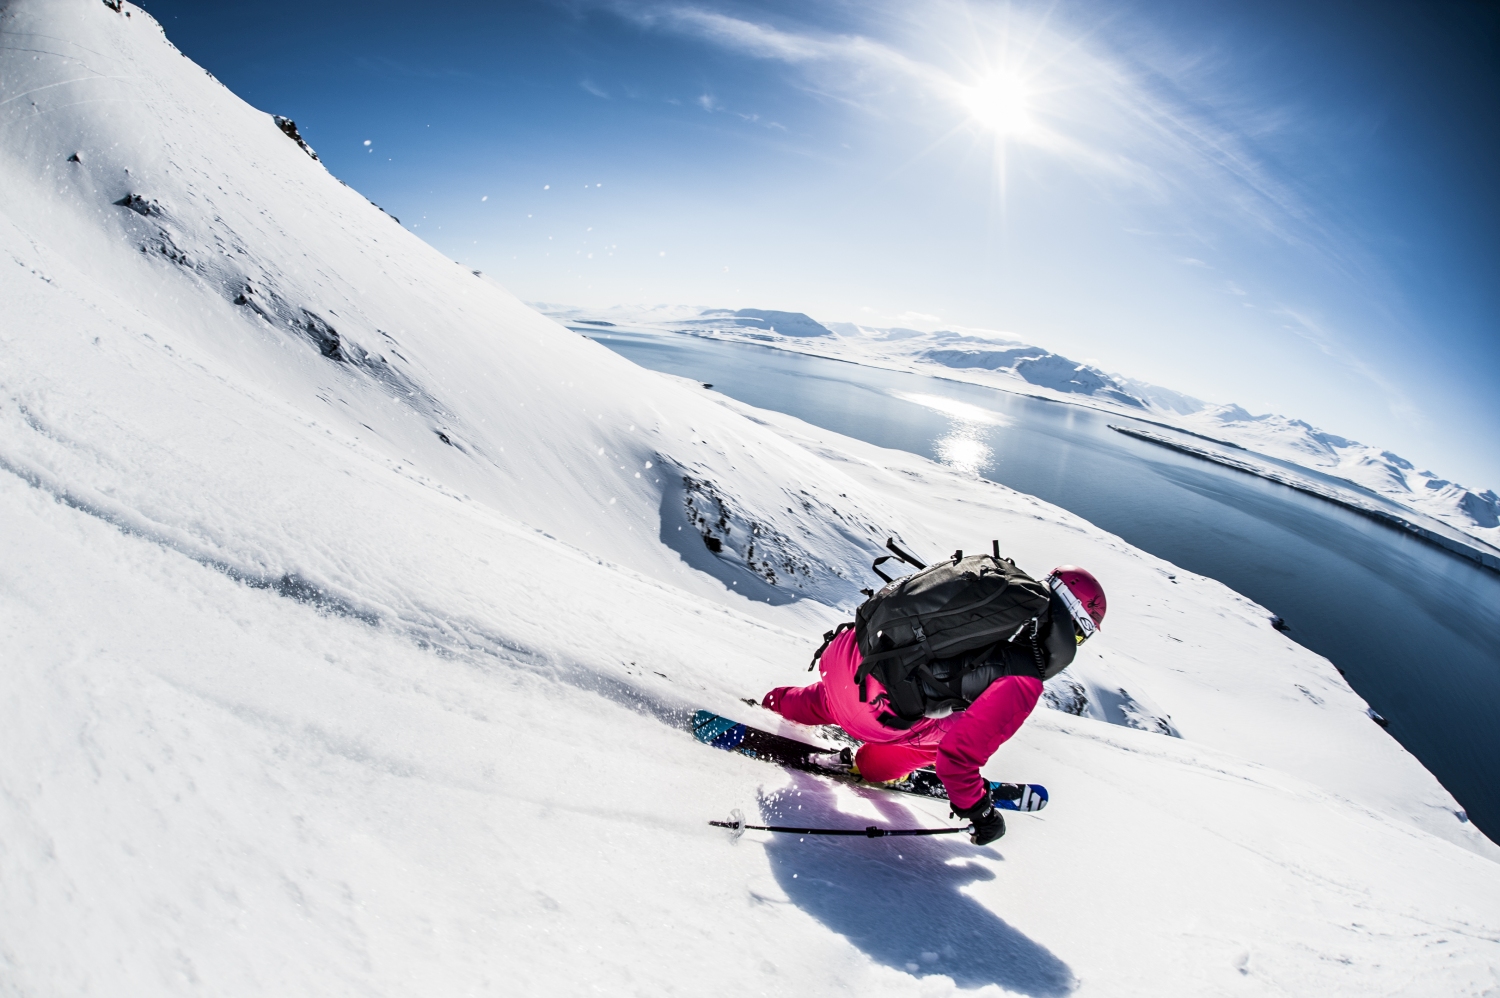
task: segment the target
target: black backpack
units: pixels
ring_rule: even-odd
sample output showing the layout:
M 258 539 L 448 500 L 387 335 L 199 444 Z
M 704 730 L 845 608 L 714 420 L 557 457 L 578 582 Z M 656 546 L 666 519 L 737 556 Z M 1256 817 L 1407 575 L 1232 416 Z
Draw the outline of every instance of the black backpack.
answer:
M 865 702 L 866 680 L 871 674 L 884 685 L 890 703 L 879 719 L 889 727 L 907 728 L 923 717 L 965 707 L 972 698 L 964 695 L 963 675 L 992 664 L 1000 652 L 1013 661 L 1023 653 L 1026 672 L 1040 676 L 1046 671 L 1038 636 L 1040 625 L 1049 620 L 1050 590 L 1000 555 L 995 541 L 992 554 L 964 556 L 962 550 L 940 563 L 926 567 L 888 540 L 887 547 L 919 571 L 899 580 L 891 580 L 878 566 L 890 557 L 879 558 L 872 567 L 888 583 L 857 609 L 855 621 L 826 634 L 824 646 L 813 656 L 815 663 L 835 635 L 852 626 L 863 661 L 855 677 Z

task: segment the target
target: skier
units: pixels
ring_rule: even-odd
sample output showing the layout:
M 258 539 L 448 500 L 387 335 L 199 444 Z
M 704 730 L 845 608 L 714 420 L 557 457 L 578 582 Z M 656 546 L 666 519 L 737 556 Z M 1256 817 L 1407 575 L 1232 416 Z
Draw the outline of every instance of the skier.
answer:
M 920 684 L 925 704 L 924 716 L 909 722 L 892 714 L 891 699 L 882 683 L 868 669 L 860 676 L 862 657 L 854 628 L 836 633 L 819 658 L 821 680 L 804 687 L 778 687 L 765 694 L 761 705 L 790 720 L 811 725 L 835 724 L 863 744 L 854 757 L 855 771 L 870 782 L 897 781 L 918 768 L 934 764 L 955 814 L 974 823 L 971 841 L 982 846 L 1004 834 L 1004 819 L 994 806 L 979 767 L 1018 730 L 1039 699 L 1044 682 L 1071 663 L 1078 645 L 1095 633 L 1105 614 L 1107 599 L 1097 579 L 1084 569 L 1064 564 L 1044 580 L 1051 597 L 1030 628 L 1030 639 L 1003 641 L 968 656 L 937 660 L 924 667 Z

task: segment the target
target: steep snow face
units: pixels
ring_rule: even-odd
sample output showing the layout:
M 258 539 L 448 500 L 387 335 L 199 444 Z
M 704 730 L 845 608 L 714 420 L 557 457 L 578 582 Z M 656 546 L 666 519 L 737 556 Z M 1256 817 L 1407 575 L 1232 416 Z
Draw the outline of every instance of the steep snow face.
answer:
M 1330 665 L 1271 629 L 1265 610 L 1042 503 L 906 454 L 884 452 L 635 368 L 441 257 L 324 170 L 273 118 L 245 105 L 177 52 L 139 7 L 86 0 L 18 0 L 0 11 L 0 668 L 0 960 L 7 989 L 22 994 L 653 993 L 804 994 L 1092 994 L 1349 992 L 1478 993 L 1493 985 L 1500 920 L 1498 850 L 1457 816 L 1453 798 L 1378 727 Z M 1048 783 L 1053 807 L 1015 820 L 1002 850 L 949 843 L 730 841 L 704 823 L 732 808 L 822 826 L 942 824 L 947 812 L 800 777 L 698 745 L 679 726 L 693 705 L 774 722 L 739 699 L 807 679 L 806 656 L 867 581 L 868 556 L 890 531 L 926 555 L 1000 536 L 1024 568 L 1087 563 L 1109 586 L 1112 617 L 1051 698 L 986 772 Z M 927 915 L 916 930 L 901 921 L 911 903 Z
M 26 36 L 36 16 L 62 21 L 69 31 L 60 50 L 11 56 L 6 68 L 5 201 L 9 222 L 38 246 L 65 247 L 70 274 L 113 314 L 164 325 L 162 348 L 223 378 L 232 369 L 278 403 L 303 412 L 351 444 L 445 486 L 461 499 L 503 508 L 532 527 L 659 577 L 677 577 L 705 546 L 713 548 L 722 581 L 699 589 L 756 587 L 773 578 L 779 591 L 835 603 L 853 600 L 870 550 L 898 525 L 837 495 L 847 488 L 749 423 L 708 435 L 725 420 L 702 393 L 660 381 L 535 313 L 509 294 L 445 259 L 335 179 L 268 116 L 249 107 L 166 44 L 159 28 L 138 10 L 129 18 L 88 3 L 7 7 L 6 32 Z M 124 475 L 96 483 L 118 500 L 142 488 Z M 49 415 L 12 405 L 10 419 L 47 421 Z M 203 102 L 190 117 L 179 107 L 183 91 Z M 229 538 L 203 538 L 210 547 L 234 547 Z M 804 502 L 827 515 L 805 518 Z

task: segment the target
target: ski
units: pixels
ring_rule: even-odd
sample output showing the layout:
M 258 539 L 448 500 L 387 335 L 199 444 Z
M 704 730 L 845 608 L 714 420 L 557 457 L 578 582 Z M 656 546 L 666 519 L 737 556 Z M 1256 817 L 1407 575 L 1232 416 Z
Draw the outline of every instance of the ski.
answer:
M 755 728 L 700 708 L 693 716 L 692 731 L 696 739 L 713 747 L 796 770 L 813 773 L 877 788 L 947 801 L 947 792 L 934 770 L 925 768 L 914 771 L 900 781 L 877 783 L 864 781 L 855 770 L 852 747 L 832 748 L 816 746 Z M 992 803 L 1002 810 L 1036 812 L 1046 807 L 1049 792 L 1041 785 L 989 781 Z

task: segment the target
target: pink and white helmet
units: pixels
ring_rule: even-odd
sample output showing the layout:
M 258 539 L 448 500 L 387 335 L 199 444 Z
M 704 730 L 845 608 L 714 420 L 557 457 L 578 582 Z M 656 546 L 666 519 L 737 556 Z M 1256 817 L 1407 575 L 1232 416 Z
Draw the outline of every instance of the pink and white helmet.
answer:
M 1097 579 L 1087 570 L 1071 565 L 1064 565 L 1056 568 L 1049 574 L 1047 581 L 1054 592 L 1058 593 L 1068 607 L 1081 634 L 1085 639 L 1100 628 L 1107 609 L 1107 603 L 1104 591 Z

